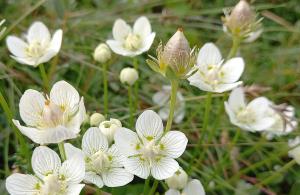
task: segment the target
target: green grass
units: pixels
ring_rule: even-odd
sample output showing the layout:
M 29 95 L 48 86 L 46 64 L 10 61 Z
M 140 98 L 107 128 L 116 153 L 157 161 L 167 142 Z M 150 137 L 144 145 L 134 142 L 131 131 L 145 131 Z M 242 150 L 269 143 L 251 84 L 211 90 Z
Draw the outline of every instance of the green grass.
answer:
M 102 95 L 102 67 L 93 61 L 92 52 L 97 45 L 110 37 L 114 20 L 121 17 L 132 23 L 139 15 L 146 15 L 151 21 L 153 30 L 157 35 L 149 54 L 153 55 L 161 39 L 165 43 L 179 26 L 183 27 L 190 44 L 200 47 L 206 42 L 215 42 L 221 49 L 223 56 L 227 56 L 231 46 L 231 40 L 222 30 L 221 16 L 223 8 L 232 6 L 237 1 L 207 0 L 166 0 L 132 1 L 87 0 L 41 0 L 7 1 L 0 1 L 0 19 L 5 18 L 6 34 L 21 35 L 33 21 L 42 20 L 51 30 L 62 28 L 64 32 L 62 48 L 58 56 L 48 63 L 44 64 L 51 84 L 63 79 L 74 85 L 84 97 L 87 110 L 103 112 Z M 190 176 L 201 180 L 208 194 L 217 195 L 230 195 L 234 193 L 240 181 L 244 180 L 253 184 L 251 191 L 244 193 L 249 194 L 259 188 L 261 194 L 284 194 L 299 195 L 300 166 L 293 163 L 287 155 L 287 139 L 299 135 L 299 128 L 287 136 L 268 141 L 259 134 L 243 131 L 232 125 L 224 112 L 223 103 L 229 94 L 213 95 L 209 116 L 205 117 L 205 93 L 189 85 L 187 81 L 182 81 L 179 87 L 186 100 L 186 117 L 180 125 L 173 124 L 172 128 L 184 132 L 189 138 L 188 148 L 179 161 L 181 166 L 187 171 Z M 242 79 L 246 85 L 257 84 L 271 87 L 271 91 L 262 94 L 277 103 L 287 102 L 295 107 L 297 116 L 300 116 L 300 11 L 299 0 L 260 0 L 253 3 L 264 18 L 263 22 L 264 32 L 258 40 L 250 44 L 242 44 L 240 52 L 247 64 Z M 2 181 L 15 169 L 28 173 L 27 162 L 24 158 L 24 148 L 20 147 L 20 141 L 9 121 L 12 117 L 19 118 L 18 103 L 23 92 L 29 88 L 42 90 L 43 86 L 38 69 L 19 64 L 10 58 L 4 39 L 0 42 L 0 90 L 7 102 L 11 115 L 7 117 L 1 107 L 0 114 L 0 177 Z M 123 126 L 129 127 L 129 112 L 126 88 L 119 81 L 119 71 L 126 66 L 133 66 L 132 59 L 115 55 L 109 68 L 109 110 L 108 117 L 122 119 Z M 157 109 L 152 100 L 153 95 L 167 80 L 152 71 L 146 64 L 147 53 L 138 58 L 140 78 L 139 83 L 139 109 L 135 117 L 144 109 L 149 108 Z M 144 181 L 136 179 L 130 185 L 112 190 L 113 194 L 137 194 L 142 192 Z M 29 139 L 24 137 L 26 146 L 31 152 L 34 145 Z M 158 190 L 162 194 L 166 185 L 159 182 Z M 273 167 L 278 165 L 282 167 L 278 172 Z M 203 133 L 202 129 L 206 117 L 207 123 Z M 0 195 L 6 192 L 2 185 Z M 84 125 L 82 132 L 87 129 L 89 125 Z M 103 191 L 112 191 L 105 187 Z

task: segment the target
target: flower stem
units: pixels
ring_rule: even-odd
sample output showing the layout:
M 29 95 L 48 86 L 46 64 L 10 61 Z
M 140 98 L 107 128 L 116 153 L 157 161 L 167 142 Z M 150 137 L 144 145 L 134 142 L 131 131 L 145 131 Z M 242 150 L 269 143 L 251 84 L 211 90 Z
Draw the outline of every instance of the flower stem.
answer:
M 108 88 L 107 73 L 107 64 L 105 63 L 103 63 L 103 88 L 104 92 L 103 96 L 104 110 L 104 114 L 107 115 L 108 113 Z
M 158 180 L 155 180 L 151 189 L 149 193 L 149 195 L 153 195 L 155 192 L 157 188 L 158 184 Z
M 149 195 L 147 193 L 148 191 L 150 179 L 150 177 L 148 177 L 145 181 L 143 193 L 143 195 Z
M 177 93 L 178 85 L 178 81 L 174 79 L 172 79 L 171 82 L 171 90 L 170 107 L 169 114 L 167 124 L 165 130 L 165 132 L 168 132 L 171 128 L 174 115 L 176 103 Z
M 235 57 L 237 53 L 238 49 L 240 45 L 241 40 L 239 36 L 233 36 L 232 41 L 232 46 L 230 51 L 227 57 L 227 59 L 229 59 Z
M 13 116 L 13 115 L 11 111 L 7 102 L 1 92 L 0 90 L 0 104 L 2 108 L 4 111 L 6 117 L 9 122 L 9 124 L 12 128 L 17 139 L 20 144 L 20 151 L 22 156 L 27 160 L 28 164 L 28 170 L 31 170 L 30 159 L 30 152 L 25 142 L 25 140 L 21 133 L 20 132 L 15 126 L 12 122 Z
M 139 97 L 138 99 L 139 89 L 139 80 L 138 78 L 134 84 L 134 97 L 135 95 L 134 102 L 134 107 L 135 109 L 134 108 L 135 112 L 138 108 L 138 101 Z M 139 72 L 138 69 L 138 62 L 137 58 L 133 58 L 133 63 L 134 69 L 138 72 Z
M 62 161 L 65 161 L 66 159 L 66 155 L 64 146 L 64 142 L 59 142 L 61 143 L 58 143 L 59 150 Z
M 134 110 L 133 99 L 132 90 L 132 86 L 128 85 L 128 98 L 129 102 L 130 116 L 130 127 L 133 128 L 134 120 Z
M 44 88 L 47 92 L 49 89 L 49 81 L 46 73 L 45 68 L 43 64 L 40 64 L 39 67 L 40 72 L 43 82 Z

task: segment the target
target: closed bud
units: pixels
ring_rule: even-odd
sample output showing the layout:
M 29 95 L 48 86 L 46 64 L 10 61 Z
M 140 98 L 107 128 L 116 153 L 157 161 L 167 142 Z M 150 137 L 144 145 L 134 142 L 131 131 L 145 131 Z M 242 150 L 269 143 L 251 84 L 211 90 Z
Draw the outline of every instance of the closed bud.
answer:
M 247 42 L 253 41 L 260 35 L 262 31 L 260 22 L 261 20 L 262 19 L 256 20 L 256 14 L 255 12 L 246 0 L 240 0 L 236 6 L 232 9 L 230 13 L 225 13 L 224 24 L 225 27 L 228 32 L 236 36 L 238 36 L 244 39 L 249 39 L 249 41 Z
M 177 189 L 180 190 L 184 188 L 187 184 L 188 180 L 188 176 L 186 172 L 181 168 L 179 168 L 174 174 L 172 177 L 168 178 L 165 180 L 169 188 L 173 189 Z
M 171 70 L 177 78 L 183 79 L 187 77 L 187 75 L 195 64 L 196 56 L 194 50 L 190 49 L 189 43 L 184 35 L 182 28 L 179 28 L 175 34 L 171 37 L 164 47 L 161 43 L 157 49 L 157 59 L 153 58 L 147 61 L 151 68 L 158 72 L 166 76 L 169 67 Z
M 100 123 L 105 120 L 105 118 L 102 114 L 98 113 L 95 113 L 91 115 L 90 118 L 90 125 L 93 126 L 99 126 Z
M 110 49 L 106 44 L 102 43 L 98 45 L 95 50 L 93 54 L 94 60 L 101 63 L 104 63 L 111 59 L 111 51 Z
M 120 81 L 124 84 L 133 85 L 138 78 L 138 72 L 133 68 L 127 68 L 129 67 L 122 69 L 120 75 Z
M 99 128 L 103 134 L 107 137 L 109 143 L 112 143 L 114 139 L 114 135 L 117 129 L 121 127 L 122 127 L 122 126 L 121 122 L 117 119 L 112 118 L 108 121 L 104 121 L 100 123 Z

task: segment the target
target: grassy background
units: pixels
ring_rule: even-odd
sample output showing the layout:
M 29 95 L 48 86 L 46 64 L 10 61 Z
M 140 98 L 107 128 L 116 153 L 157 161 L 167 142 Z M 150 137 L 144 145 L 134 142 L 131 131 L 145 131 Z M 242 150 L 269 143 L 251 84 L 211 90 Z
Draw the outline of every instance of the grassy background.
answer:
M 53 31 L 61 27 L 64 31 L 62 49 L 58 56 L 45 65 L 52 83 L 63 79 L 75 86 L 84 97 L 87 110 L 91 112 L 102 110 L 102 84 L 101 67 L 92 61 L 92 53 L 95 47 L 100 43 L 111 37 L 111 29 L 115 19 L 122 18 L 131 23 L 141 15 L 146 15 L 151 21 L 153 29 L 157 34 L 153 47 L 148 53 L 153 55 L 160 40 L 166 42 L 179 26 L 183 27 L 190 44 L 200 47 L 206 42 L 215 42 L 221 49 L 223 56 L 227 56 L 231 46 L 231 39 L 222 32 L 222 24 L 220 19 L 223 14 L 222 8 L 234 5 L 237 1 L 231 0 L 152 0 L 130 1 L 92 0 L 41 0 L 1 0 L 0 5 L 0 18 L 6 18 L 7 34 L 22 35 L 33 21 L 41 20 Z M 180 88 L 186 99 L 186 117 L 180 125 L 173 125 L 173 129 L 182 130 L 189 138 L 188 149 L 179 161 L 182 167 L 188 172 L 190 176 L 201 180 L 208 194 L 285 194 L 295 195 L 300 194 L 300 167 L 289 162 L 287 140 L 299 134 L 298 129 L 287 136 L 271 140 L 267 140 L 259 134 L 244 132 L 230 124 L 223 108 L 223 102 L 229 94 L 220 95 L 213 98 L 210 121 L 206 132 L 201 131 L 205 100 L 205 93 L 189 85 L 185 80 Z M 286 102 L 296 107 L 296 112 L 299 117 L 300 98 L 300 5 L 298 0 L 254 0 L 253 4 L 263 17 L 264 34 L 255 42 L 250 44 L 243 44 L 240 51 L 246 62 L 246 68 L 242 78 L 246 85 L 257 84 L 271 87 L 271 90 L 263 94 L 277 103 Z M 42 90 L 42 82 L 40 78 L 38 69 L 19 64 L 10 58 L 4 40 L 2 40 L 0 50 L 0 89 L 8 103 L 10 109 L 14 118 L 19 118 L 18 109 L 18 103 L 21 95 L 26 89 L 31 88 Z M 132 66 L 132 58 L 114 56 L 110 67 L 109 82 L 109 117 L 122 119 L 123 126 L 128 126 L 128 105 L 126 95 L 126 89 L 120 83 L 118 78 L 119 72 L 124 66 Z M 19 153 L 18 147 L 15 136 L 2 109 L 0 109 L 0 176 L 3 181 L 12 170 L 29 171 L 24 169 L 26 162 Z M 140 111 L 153 106 L 152 96 L 163 84 L 167 84 L 166 80 L 149 69 L 145 62 L 147 53 L 138 58 L 140 73 L 140 88 L 139 101 Z M 133 183 L 126 187 L 115 189 L 113 194 L 138 194 L 143 186 L 143 180 L 135 179 Z M 237 189 L 245 188 L 244 181 L 254 185 L 248 185 L 249 190 L 237 191 Z M 159 191 L 163 193 L 165 185 L 160 182 Z M 195 145 L 199 139 L 203 139 L 200 148 Z M 28 147 L 33 148 L 33 144 L 27 139 Z M 87 124 L 83 126 L 83 131 L 89 128 Z M 6 193 L 2 184 L 2 190 L 1 194 Z

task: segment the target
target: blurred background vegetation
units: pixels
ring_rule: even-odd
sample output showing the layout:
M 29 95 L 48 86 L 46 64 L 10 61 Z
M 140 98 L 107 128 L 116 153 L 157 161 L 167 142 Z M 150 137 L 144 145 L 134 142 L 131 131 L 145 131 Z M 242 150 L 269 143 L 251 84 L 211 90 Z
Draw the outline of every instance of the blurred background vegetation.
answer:
M 6 34 L 13 34 L 20 35 L 25 32 L 32 22 L 38 20 L 43 21 L 53 33 L 54 29 L 62 28 L 64 32 L 62 48 L 58 56 L 45 66 L 52 83 L 63 79 L 75 86 L 84 97 L 87 109 L 90 113 L 102 111 L 102 84 L 101 67 L 92 60 L 92 52 L 97 45 L 111 37 L 111 31 L 113 23 L 117 18 L 122 18 L 132 24 L 138 16 L 145 15 L 150 19 L 153 29 L 156 33 L 156 39 L 148 54 L 154 55 L 156 47 L 160 41 L 166 42 L 178 27 L 183 27 L 191 46 L 201 47 L 205 42 L 215 42 L 221 49 L 223 56 L 227 56 L 231 46 L 231 39 L 222 30 L 222 24 L 223 8 L 228 8 L 236 4 L 237 0 L 92 0 L 0 0 L 0 19 L 5 18 Z M 173 129 L 182 130 L 189 138 L 188 149 L 179 161 L 182 167 L 187 171 L 190 176 L 201 180 L 208 194 L 236 194 L 241 195 L 272 194 L 281 194 L 300 195 L 300 166 L 289 163 L 287 140 L 299 135 L 299 129 L 284 137 L 268 140 L 259 134 L 244 132 L 230 124 L 223 108 L 223 102 L 227 99 L 228 94 L 217 95 L 214 99 L 208 129 L 209 133 L 200 131 L 203 118 L 205 93 L 189 85 L 185 80 L 181 85 L 181 91 L 186 99 L 186 117 L 180 125 L 173 125 Z M 246 85 L 257 84 L 272 88 L 263 94 L 278 104 L 286 102 L 296 107 L 297 116 L 300 116 L 300 0 L 252 0 L 251 3 L 264 19 L 263 22 L 264 32 L 260 38 L 251 44 L 242 44 L 240 51 L 246 62 L 246 68 L 242 78 Z M 21 95 L 26 89 L 31 88 L 42 90 L 42 82 L 40 78 L 38 69 L 19 64 L 10 58 L 4 39 L 0 42 L 0 89 L 6 100 L 14 118 L 19 118 L 18 109 L 18 103 Z M 3 110 L 0 110 L 0 174 L 2 182 L 2 189 L 0 193 L 5 195 L 4 180 L 11 171 L 18 171 L 27 172 L 22 168 L 26 162 L 19 154 L 16 139 Z M 126 90 L 119 81 L 118 75 L 121 69 L 126 66 L 132 66 L 132 59 L 115 55 L 110 66 L 109 83 L 109 117 L 122 119 L 123 126 L 128 126 L 128 106 L 126 94 Z M 168 84 L 165 79 L 148 68 L 145 62 L 147 54 L 138 57 L 140 78 L 139 106 L 141 110 L 154 106 L 152 100 L 153 94 L 160 89 L 163 84 Z M 127 186 L 113 190 L 113 194 L 139 194 L 143 186 L 143 180 L 135 179 L 133 183 Z M 203 141 L 201 148 L 197 148 L 196 143 L 201 136 Z M 161 181 L 159 188 L 159 192 L 163 193 L 165 186 Z M 198 150 L 201 154 L 199 158 L 194 158 Z M 103 188 L 104 191 L 111 192 L 111 189 Z M 82 130 L 87 130 L 87 123 Z

